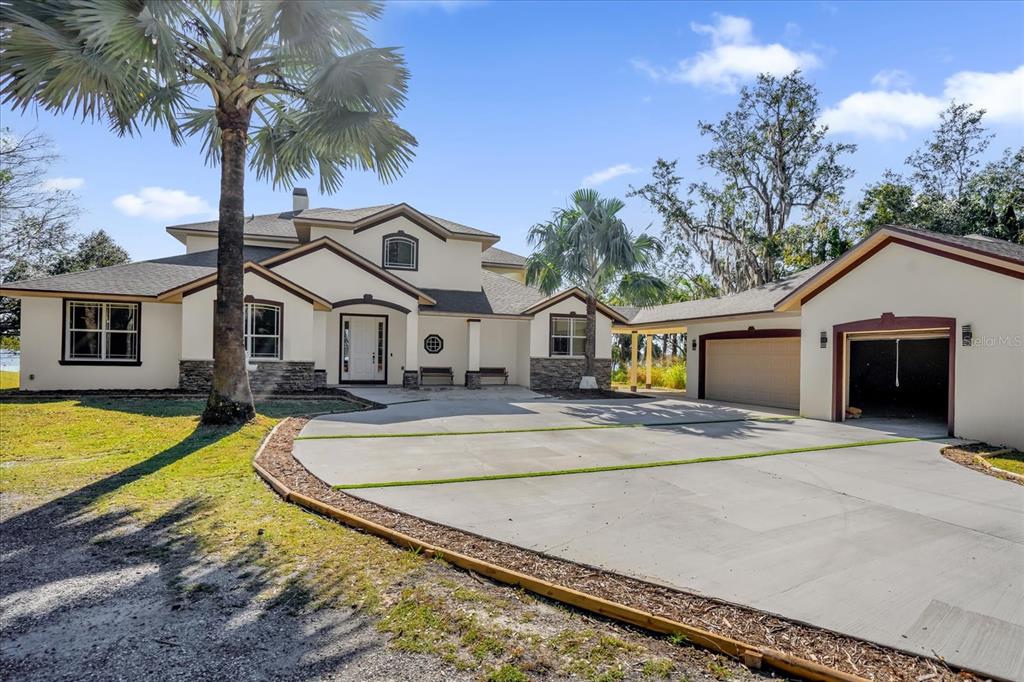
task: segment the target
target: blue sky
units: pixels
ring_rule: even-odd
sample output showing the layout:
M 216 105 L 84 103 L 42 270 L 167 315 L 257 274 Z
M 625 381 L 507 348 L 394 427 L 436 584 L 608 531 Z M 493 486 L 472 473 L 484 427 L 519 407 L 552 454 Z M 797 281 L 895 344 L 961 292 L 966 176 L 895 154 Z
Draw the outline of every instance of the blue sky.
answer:
M 697 178 L 696 156 L 707 147 L 696 131 L 697 120 L 715 120 L 736 104 L 736 89 L 760 69 L 783 71 L 799 64 L 820 89 L 825 118 L 839 139 L 858 143 L 859 151 L 848 161 L 858 172 L 848 187 L 851 198 L 889 167 L 896 167 L 928 134 L 939 110 L 951 95 L 989 107 L 989 124 L 996 137 L 991 154 L 1024 143 L 1024 3 L 613 3 L 447 2 L 407 2 L 391 6 L 370 32 L 378 45 L 403 46 L 412 75 L 409 102 L 399 121 L 419 139 L 417 158 L 403 178 L 383 186 L 370 174 L 353 173 L 336 196 L 320 196 L 315 177 L 306 181 L 313 206 L 351 207 L 405 201 L 424 211 L 501 234 L 503 248 L 526 254 L 525 231 L 587 180 L 605 193 L 624 197 L 629 185 L 643 183 L 656 157 L 677 158 L 684 177 Z M 138 138 L 117 139 L 104 125 L 29 111 L 26 115 L 2 108 L 2 124 L 19 132 L 34 128 L 53 137 L 64 160 L 53 170 L 54 184 L 75 188 L 85 211 L 79 229 L 106 228 L 137 260 L 181 252 L 181 245 L 163 231 L 166 225 L 215 217 L 219 172 L 204 166 L 197 139 L 176 149 L 163 131 L 146 131 Z M 252 178 L 247 182 L 246 213 L 265 213 L 290 208 L 290 188 L 275 189 Z M 640 200 L 630 198 L 624 215 L 632 229 L 661 229 L 656 217 Z

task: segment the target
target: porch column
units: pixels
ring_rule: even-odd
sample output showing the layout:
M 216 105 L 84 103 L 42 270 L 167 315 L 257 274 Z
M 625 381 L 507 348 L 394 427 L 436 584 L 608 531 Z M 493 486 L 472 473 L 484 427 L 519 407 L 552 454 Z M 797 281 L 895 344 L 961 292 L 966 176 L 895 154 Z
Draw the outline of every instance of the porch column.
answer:
M 465 383 L 467 388 L 472 389 L 478 389 L 481 387 L 480 374 L 480 327 L 481 321 L 478 319 L 467 319 L 468 327 L 468 357 Z
M 645 338 L 646 340 L 645 356 L 646 374 L 645 387 L 649 390 L 652 386 L 652 370 L 653 354 L 652 350 L 653 346 L 653 334 L 647 334 Z
M 638 357 L 638 332 L 634 329 L 631 333 L 631 361 L 629 367 L 629 377 L 630 391 L 635 392 L 637 391 Z
M 403 388 L 419 388 L 418 362 L 419 352 L 418 314 L 418 310 L 413 310 L 406 314 L 406 333 L 405 356 L 403 383 Z

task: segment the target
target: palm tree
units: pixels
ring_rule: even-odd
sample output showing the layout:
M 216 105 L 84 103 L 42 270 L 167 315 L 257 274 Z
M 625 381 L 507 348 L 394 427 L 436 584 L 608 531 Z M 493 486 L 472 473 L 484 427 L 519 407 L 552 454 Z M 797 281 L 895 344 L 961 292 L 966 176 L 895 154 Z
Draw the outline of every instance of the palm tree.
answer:
M 25 109 L 31 104 L 59 114 L 70 110 L 84 119 L 106 121 L 118 135 L 134 135 L 141 126 L 166 127 L 176 145 L 189 136 L 201 135 L 207 163 L 220 166 L 217 302 L 214 319 L 214 365 L 212 389 L 202 419 L 204 423 L 238 423 L 253 418 L 254 410 L 246 369 L 243 333 L 243 256 L 244 182 L 247 163 L 261 180 L 270 180 L 276 189 L 318 172 L 323 193 L 339 190 L 345 169 L 374 170 L 384 182 L 399 176 L 411 160 L 416 140 L 393 120 L 404 104 L 409 74 L 397 49 L 375 47 L 363 33 L 363 22 L 380 16 L 382 5 L 372 1 L 202 0 L 168 2 L 157 0 L 80 0 L 76 2 L 15 0 L 0 4 L 0 32 L 4 40 L 0 92 L 3 101 Z
M 599 292 L 611 292 L 638 305 L 649 305 L 660 301 L 667 287 L 661 279 L 648 273 L 663 252 L 661 241 L 645 233 L 633 236 L 618 214 L 625 205 L 619 198 L 602 198 L 594 189 L 579 189 L 570 196 L 570 207 L 555 209 L 551 220 L 534 225 L 529 231 L 528 242 L 536 248 L 527 261 L 527 282 L 536 286 L 549 295 L 567 286 L 578 286 L 586 295 L 586 329 L 584 374 L 580 388 L 595 387 L 594 362 L 596 343 L 596 310 Z

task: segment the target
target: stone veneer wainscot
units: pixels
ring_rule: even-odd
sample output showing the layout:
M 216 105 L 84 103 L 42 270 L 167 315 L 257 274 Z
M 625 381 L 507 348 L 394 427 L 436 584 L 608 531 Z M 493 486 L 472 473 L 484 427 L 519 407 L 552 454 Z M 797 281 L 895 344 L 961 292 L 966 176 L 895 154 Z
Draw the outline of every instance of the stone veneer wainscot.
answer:
M 256 361 L 257 369 L 248 373 L 252 392 L 258 394 L 304 392 L 313 390 L 316 382 L 313 362 L 287 361 L 261 362 Z M 182 360 L 179 364 L 179 389 L 186 391 L 205 392 L 209 390 L 212 383 L 213 361 L 193 360 Z
M 583 374 L 585 362 L 584 358 L 550 357 L 530 357 L 530 388 L 536 390 L 567 390 L 578 389 Z M 611 359 L 603 359 L 599 358 L 594 360 L 594 373 L 599 387 L 603 389 L 611 388 Z

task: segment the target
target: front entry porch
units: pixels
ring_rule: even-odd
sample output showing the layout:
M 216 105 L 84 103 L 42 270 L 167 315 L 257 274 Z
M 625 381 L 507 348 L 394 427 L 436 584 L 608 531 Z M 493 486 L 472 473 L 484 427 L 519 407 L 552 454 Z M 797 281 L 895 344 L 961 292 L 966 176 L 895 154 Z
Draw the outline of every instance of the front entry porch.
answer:
M 425 389 L 461 387 L 476 389 L 507 381 L 509 385 L 529 383 L 529 360 L 519 341 L 527 336 L 529 321 L 484 319 L 451 315 L 426 314 L 376 299 L 361 299 L 338 303 L 333 311 L 320 313 L 315 321 L 316 366 L 330 386 L 357 387 L 370 385 Z

